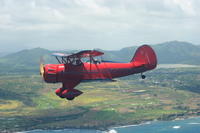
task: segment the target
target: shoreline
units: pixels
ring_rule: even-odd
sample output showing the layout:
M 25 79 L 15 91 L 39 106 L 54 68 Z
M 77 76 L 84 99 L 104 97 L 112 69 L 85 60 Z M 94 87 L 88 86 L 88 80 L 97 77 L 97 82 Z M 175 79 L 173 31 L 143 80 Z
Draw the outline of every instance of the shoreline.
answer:
M 198 115 L 196 116 L 187 117 L 183 118 L 179 118 L 179 117 L 175 119 L 171 120 L 156 120 L 158 119 L 155 120 L 143 122 L 139 124 L 131 124 L 133 125 L 129 124 L 131 125 L 117 126 L 111 127 L 110 129 L 124 128 L 138 126 L 152 124 L 154 122 L 158 122 L 173 121 L 180 121 L 189 119 L 200 118 L 200 115 Z
M 96 126 L 94 127 L 84 127 L 84 126 L 79 128 L 75 127 L 64 127 L 54 128 L 56 127 L 50 128 L 45 128 L 45 127 L 40 129 L 26 130 L 20 130 L 16 131 L 10 130 L 5 130 L 1 132 L 4 133 L 11 132 L 24 133 L 28 133 L 32 131 L 37 131 L 54 130 L 74 130 L 78 129 L 83 130 L 95 130 L 108 132 L 108 131 L 119 128 L 125 128 L 129 127 L 138 126 L 149 124 L 152 124 L 153 122 L 170 121 L 176 121 L 190 119 L 200 117 L 200 111 L 196 111 L 198 112 L 190 112 L 187 114 L 182 115 L 184 116 L 180 116 L 178 114 L 171 114 L 169 117 L 169 119 L 164 119 L 162 120 L 158 118 L 158 119 L 143 121 L 141 121 L 139 122 L 126 125 L 116 125 L 104 127 L 100 127 L 96 128 Z M 179 117 L 174 118 L 175 115 Z

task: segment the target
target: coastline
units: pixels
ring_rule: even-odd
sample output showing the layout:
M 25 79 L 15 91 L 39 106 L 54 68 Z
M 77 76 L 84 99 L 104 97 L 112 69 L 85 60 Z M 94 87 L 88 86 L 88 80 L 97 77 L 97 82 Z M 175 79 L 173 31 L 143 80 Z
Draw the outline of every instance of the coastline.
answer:
M 145 122 L 145 120 L 134 122 L 136 123 L 132 123 L 125 125 L 109 125 L 105 127 L 96 127 L 98 126 L 90 127 L 83 126 L 79 128 L 75 127 L 77 126 L 71 127 L 67 126 L 63 127 L 55 127 L 47 128 L 45 127 L 40 129 L 20 130 L 12 131 L 14 130 L 5 130 L 1 132 L 4 133 L 11 132 L 24 133 L 28 133 L 32 131 L 37 131 L 54 130 L 74 130 L 78 129 L 83 130 L 95 130 L 103 132 L 107 132 L 114 129 L 123 128 L 131 127 L 135 126 L 139 126 L 148 124 L 152 124 L 153 122 L 170 121 L 176 121 L 190 119 L 200 117 L 200 111 L 196 111 L 198 112 L 190 112 L 183 115 L 184 114 L 172 114 L 167 117 L 170 119 L 161 119 L 147 120 Z M 178 117 L 173 117 L 176 116 Z

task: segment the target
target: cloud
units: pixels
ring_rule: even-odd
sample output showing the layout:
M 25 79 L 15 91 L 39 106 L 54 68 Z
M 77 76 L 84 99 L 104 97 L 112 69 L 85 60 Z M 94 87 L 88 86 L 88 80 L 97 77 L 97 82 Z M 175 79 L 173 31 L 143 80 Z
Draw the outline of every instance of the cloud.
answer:
M 40 1 L 38 0 L 29 0 L 31 1 L 23 0 L 18 1 L 14 0 L 3 0 L 4 4 L 3 9 L 0 9 L 0 17 L 3 18 L 4 22 L 1 22 L 1 27 L 10 25 L 12 29 L 13 28 L 18 30 L 25 29 L 29 30 L 40 29 L 59 29 L 73 27 L 78 27 L 86 29 L 97 30 L 112 30 L 116 28 L 125 28 L 136 27 L 141 24 L 142 25 L 146 23 L 145 20 L 151 20 L 151 18 L 160 20 L 163 19 L 173 19 L 179 18 L 182 11 L 186 13 L 186 15 L 195 15 L 196 13 L 193 7 L 193 2 L 186 0 L 164 0 L 165 2 L 158 0 L 134 0 L 136 1 L 127 0 L 119 1 L 121 0 L 116 0 L 116 2 L 112 0 L 75 0 L 71 2 L 65 2 L 62 0 L 53 1 L 47 0 Z M 185 18 L 184 14 L 181 18 Z M 176 11 L 176 13 L 173 12 Z
M 82 48 L 92 48 L 97 47 L 107 49 L 117 49 L 134 44 L 163 42 L 169 40 L 175 40 L 190 41 L 196 43 L 200 43 L 197 36 L 200 32 L 198 27 L 200 20 L 199 11 L 200 11 L 199 7 L 200 3 L 198 0 L 0 0 L 0 43 L 12 43 L 16 43 L 30 46 L 31 47 L 39 46 L 51 48 L 58 48 L 60 49 L 66 46 L 73 49 Z M 58 45 L 54 46 L 55 42 Z
M 195 10 L 194 9 L 194 1 L 192 0 L 171 0 L 175 5 L 179 6 L 179 7 L 185 14 L 195 16 L 196 14 Z
M 96 0 L 92 1 L 92 0 L 91 1 L 85 0 L 73 0 L 75 1 L 75 5 L 76 4 L 82 8 L 88 9 L 89 10 L 93 12 L 88 12 L 89 14 L 100 15 L 109 15 L 110 13 L 110 9 L 107 7 L 100 5 L 104 2 L 106 2 L 102 0 L 100 1 L 101 0 Z

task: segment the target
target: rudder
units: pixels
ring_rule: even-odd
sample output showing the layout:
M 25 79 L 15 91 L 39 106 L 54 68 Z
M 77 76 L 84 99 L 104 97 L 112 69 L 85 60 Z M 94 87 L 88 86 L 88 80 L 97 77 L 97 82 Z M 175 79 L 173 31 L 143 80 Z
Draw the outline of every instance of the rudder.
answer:
M 149 70 L 156 68 L 157 64 L 157 59 L 156 54 L 152 48 L 148 45 L 143 45 L 139 47 L 136 51 L 134 56 L 131 61 L 131 63 L 135 63 L 143 65 Z

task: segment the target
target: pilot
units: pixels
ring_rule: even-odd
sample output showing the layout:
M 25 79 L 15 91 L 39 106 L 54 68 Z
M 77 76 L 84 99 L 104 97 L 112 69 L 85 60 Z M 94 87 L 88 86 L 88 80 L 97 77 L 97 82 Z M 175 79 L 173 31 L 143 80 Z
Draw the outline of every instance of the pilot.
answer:
M 76 61 L 76 65 L 81 65 L 82 64 L 81 60 L 77 59 Z
M 97 59 L 94 58 L 94 64 L 100 64 L 101 62 Z

